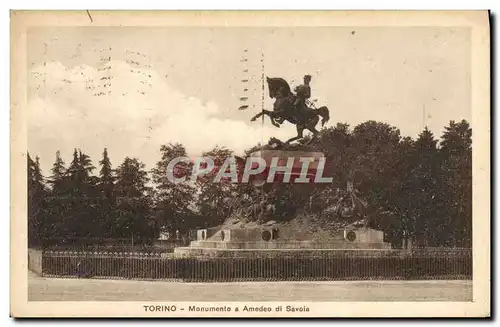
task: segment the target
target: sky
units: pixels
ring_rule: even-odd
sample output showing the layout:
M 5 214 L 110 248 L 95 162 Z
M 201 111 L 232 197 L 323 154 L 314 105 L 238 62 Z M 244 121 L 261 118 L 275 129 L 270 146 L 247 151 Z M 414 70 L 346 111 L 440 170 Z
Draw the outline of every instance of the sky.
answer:
M 250 122 L 250 118 L 261 110 L 261 59 L 263 55 L 264 73 L 270 77 L 283 77 L 293 86 L 301 82 L 304 74 L 312 75 L 312 97 L 320 105 L 327 105 L 330 111 L 330 126 L 340 122 L 354 126 L 368 120 L 382 121 L 398 127 L 402 135 L 415 138 L 426 125 L 438 138 L 450 120 L 471 119 L 471 105 L 470 30 L 466 28 L 440 27 L 354 27 L 271 27 L 253 28 L 227 27 L 202 28 L 194 27 L 80 27 L 35 28 L 28 31 L 28 149 L 33 156 L 39 155 L 43 172 L 48 175 L 58 149 L 68 165 L 71 160 L 73 149 L 78 148 L 90 155 L 96 166 L 106 146 L 115 168 L 126 156 L 140 158 L 150 170 L 160 158 L 160 145 L 178 141 L 187 148 L 189 155 L 196 156 L 217 146 L 225 146 L 240 154 L 246 149 L 273 136 L 285 140 L 296 135 L 295 127 L 287 122 L 279 128 L 272 127 L 269 120 Z M 241 96 L 248 96 L 249 110 L 238 111 Z M 264 106 L 271 111 L 273 105 L 266 88 Z M 242 82 L 243 78 L 250 81 L 246 86 Z

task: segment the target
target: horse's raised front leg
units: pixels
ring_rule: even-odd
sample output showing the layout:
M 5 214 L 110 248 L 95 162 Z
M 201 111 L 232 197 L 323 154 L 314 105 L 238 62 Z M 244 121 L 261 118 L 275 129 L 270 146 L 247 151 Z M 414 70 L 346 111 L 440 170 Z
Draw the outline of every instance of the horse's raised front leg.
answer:
M 265 114 L 265 112 L 263 111 L 257 114 L 253 117 L 252 116 L 251 121 L 254 121 L 258 118 Z
M 266 110 L 262 110 L 262 111 L 250 119 L 252 120 L 250 121 L 254 121 L 258 118 L 264 115 L 266 115 L 269 117 L 271 122 L 274 126 L 279 128 L 280 126 L 279 124 L 275 122 L 275 118 L 276 118 L 273 112 Z

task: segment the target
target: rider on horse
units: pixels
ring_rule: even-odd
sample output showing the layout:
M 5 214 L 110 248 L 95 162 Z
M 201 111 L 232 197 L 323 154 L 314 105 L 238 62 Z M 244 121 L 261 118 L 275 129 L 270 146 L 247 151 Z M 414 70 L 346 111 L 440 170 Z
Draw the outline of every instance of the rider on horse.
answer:
M 280 124 L 284 122 L 286 113 L 285 114 L 285 110 L 286 106 L 277 106 L 278 108 L 279 109 L 275 110 L 276 113 L 279 118 L 275 120 Z M 276 97 L 277 101 L 289 101 L 286 94 L 284 87 L 279 87 L 276 93 Z
M 308 108 L 306 101 L 311 95 L 309 83 L 312 80 L 310 75 L 304 76 L 304 84 L 299 86 L 295 89 L 296 94 L 292 93 L 289 84 L 282 78 L 273 78 L 267 77 L 266 79 L 268 86 L 270 98 L 274 98 L 273 111 L 262 109 L 260 113 L 251 118 L 251 121 L 255 121 L 259 117 L 266 115 L 270 118 L 272 124 L 277 127 L 286 120 L 295 125 L 297 129 L 297 136 L 289 139 L 286 144 L 303 138 L 303 131 L 306 129 L 312 132 L 313 136 L 309 142 L 312 142 L 319 133 L 316 126 L 321 116 L 321 127 L 330 119 L 328 107 L 324 106 L 317 108 Z
M 298 120 L 300 121 L 303 119 L 308 108 L 306 104 L 306 100 L 310 98 L 311 94 L 311 89 L 309 84 L 311 80 L 311 75 L 304 75 L 304 84 L 297 86 L 294 90 L 296 93 L 296 98 L 294 102 L 295 114 Z
M 282 86 L 277 89 L 274 95 L 278 101 L 289 101 L 292 106 L 290 114 L 296 122 L 304 121 L 306 118 L 306 113 L 308 109 L 306 103 L 306 99 L 309 99 L 311 95 L 311 92 L 309 84 L 311 80 L 311 75 L 304 75 L 304 84 L 297 86 L 294 90 L 296 93 L 296 95 L 290 94 L 287 95 L 284 88 Z M 276 120 L 280 125 L 284 120 L 285 115 L 285 110 L 286 106 L 277 105 L 275 111 L 276 115 L 281 118 L 277 118 Z

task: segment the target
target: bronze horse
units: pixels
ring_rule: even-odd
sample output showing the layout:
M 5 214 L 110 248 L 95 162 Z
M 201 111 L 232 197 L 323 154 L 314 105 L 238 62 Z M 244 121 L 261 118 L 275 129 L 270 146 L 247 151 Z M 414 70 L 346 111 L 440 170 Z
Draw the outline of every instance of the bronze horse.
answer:
M 316 128 L 320 116 L 322 117 L 321 126 L 323 126 L 329 119 L 329 111 L 327 107 L 323 106 L 319 108 L 295 108 L 293 104 L 294 104 L 296 97 L 292 92 L 287 82 L 281 78 L 269 78 L 268 76 L 267 80 L 269 91 L 269 96 L 275 99 L 273 111 L 264 110 L 250 119 L 254 121 L 263 115 L 267 115 L 270 119 L 272 124 L 277 127 L 285 120 L 286 120 L 295 125 L 297 130 L 297 136 L 290 139 L 285 143 L 289 143 L 302 138 L 304 129 L 307 129 L 313 133 L 313 136 L 309 142 L 316 138 L 319 132 Z M 296 114 L 297 110 L 303 110 L 299 115 Z

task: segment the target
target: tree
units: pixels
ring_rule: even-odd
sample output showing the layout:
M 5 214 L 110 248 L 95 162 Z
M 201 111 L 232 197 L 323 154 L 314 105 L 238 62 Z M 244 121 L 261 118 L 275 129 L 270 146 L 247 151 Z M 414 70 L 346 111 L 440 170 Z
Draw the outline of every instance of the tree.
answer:
M 105 148 L 102 155 L 102 159 L 98 162 L 100 166 L 98 187 L 99 191 L 99 209 L 100 223 L 105 236 L 111 237 L 113 225 L 116 219 L 115 214 L 115 199 L 114 188 L 115 176 L 114 176 L 110 159 L 108 155 L 107 148 Z
M 90 197 L 96 196 L 95 192 L 99 181 L 96 177 L 91 175 L 95 169 L 90 158 L 87 154 L 83 153 L 79 150 L 79 171 L 82 185 L 85 196 Z
M 47 234 L 46 245 L 53 241 L 61 237 L 60 232 L 65 230 L 65 226 L 68 215 L 68 194 L 70 185 L 68 179 L 67 170 L 64 162 L 60 155 L 60 151 L 57 151 L 55 161 L 51 170 L 52 174 L 47 182 L 52 185 L 48 198 L 47 197 L 48 209 L 47 207 L 48 214 L 47 221 L 50 221 L 51 228 L 51 232 Z
M 92 171 L 95 169 L 89 156 L 79 150 L 75 149 L 73 155 L 73 159 L 69 166 L 67 171 L 68 179 L 68 186 L 67 197 L 64 201 L 67 208 L 64 227 L 62 234 L 71 238 L 76 237 L 92 238 L 101 237 L 103 232 L 101 228 L 99 212 L 99 203 L 98 199 L 99 193 L 97 187 L 99 180 L 96 176 L 91 176 Z
M 215 148 L 202 154 L 203 157 L 211 158 L 214 162 L 215 167 L 212 171 L 205 175 L 201 176 L 197 179 L 197 184 L 199 188 L 200 192 L 197 203 L 200 213 L 210 227 L 220 225 L 228 216 L 231 202 L 225 199 L 232 199 L 232 193 L 236 188 L 236 184 L 226 179 L 222 179 L 217 182 L 214 179 L 221 169 L 223 164 L 227 158 L 232 156 L 233 152 L 225 147 L 220 147 L 216 146 Z
M 123 162 L 116 170 L 116 180 L 115 190 L 117 198 L 116 215 L 116 220 L 113 229 L 112 235 L 115 237 L 134 237 L 137 241 L 151 239 L 154 235 L 154 225 L 151 216 L 151 198 L 148 196 L 150 188 L 146 185 L 149 181 L 147 173 L 144 169 L 145 165 L 137 159 L 126 157 Z
M 437 142 L 430 130 L 426 127 L 419 136 L 415 143 L 415 165 L 409 177 L 408 189 L 411 199 L 410 205 L 413 233 L 419 240 L 425 244 L 433 246 L 440 245 L 445 224 L 442 217 L 442 205 L 446 200 L 446 195 L 442 193 L 440 178 L 441 172 L 439 154 L 438 156 Z
M 73 158 L 67 170 L 68 177 L 71 183 L 72 183 L 71 188 L 72 189 L 74 193 L 78 193 L 81 191 L 75 187 L 79 187 L 81 177 L 80 176 L 80 162 L 77 149 L 75 147 L 73 154 Z
M 351 146 L 352 138 L 348 123 L 337 123 L 336 127 L 330 127 L 324 131 L 320 137 L 321 151 L 325 154 L 326 160 L 325 175 L 333 177 L 334 183 L 338 186 L 344 186 L 347 182 L 346 178 L 352 168 L 352 158 L 351 154 L 352 150 Z
M 395 127 L 388 124 L 372 121 L 368 121 L 355 127 L 352 133 L 352 143 L 351 152 L 349 153 L 355 186 L 360 192 L 366 196 L 369 203 L 376 204 L 380 207 L 386 207 L 390 198 L 396 194 L 393 183 L 396 170 L 396 163 L 394 159 L 397 153 L 400 140 L 400 131 Z
M 111 198 L 113 191 L 114 181 L 115 179 L 112 171 L 111 162 L 108 156 L 107 148 L 105 148 L 103 152 L 103 156 L 99 164 L 101 167 L 99 174 L 100 181 L 99 183 L 101 191 L 103 196 L 107 198 Z
M 467 121 L 456 122 L 451 120 L 439 142 L 426 127 L 415 140 L 402 136 L 396 127 L 376 121 L 367 121 L 352 128 L 342 123 L 323 130 L 307 148 L 323 152 L 327 158 L 324 176 L 335 178 L 332 184 L 273 184 L 270 196 L 265 198 L 277 208 L 273 220 L 282 221 L 292 219 L 306 213 L 312 224 L 320 223 L 334 229 L 342 222 L 340 217 L 321 213 L 338 199 L 335 188 L 345 189 L 348 180 L 353 181 L 355 191 L 368 202 L 368 215 L 377 219 L 369 226 L 384 230 L 393 242 L 402 238 L 403 230 L 432 246 L 457 246 L 470 247 L 472 242 L 472 131 Z M 34 246 L 49 238 L 73 238 L 134 237 L 136 241 L 152 239 L 161 229 L 186 231 L 193 228 L 209 227 L 221 224 L 231 213 L 245 214 L 251 203 L 260 203 L 264 198 L 261 190 L 269 191 L 272 187 L 255 188 L 249 184 L 232 184 L 228 180 L 212 181 L 226 158 L 233 155 L 232 149 L 217 146 L 202 155 L 214 159 L 216 169 L 194 181 L 190 181 L 193 165 L 191 161 L 177 163 L 174 167 L 168 167 L 173 159 L 186 156 L 187 151 L 182 144 L 161 145 L 161 159 L 152 170 L 151 181 L 141 160 L 127 157 L 114 172 L 106 147 L 99 162 L 98 176 L 93 175 L 95 169 L 89 156 L 78 149 L 74 150 L 72 159 L 67 169 L 58 150 L 47 182 L 41 171 L 38 156 L 34 160 L 27 154 L 29 245 Z M 188 176 L 187 180 L 178 184 L 166 178 L 171 172 L 177 177 Z M 260 144 L 246 150 L 242 163 L 253 152 L 263 148 Z
M 411 237 L 414 231 L 413 220 L 412 218 L 414 214 L 412 202 L 414 201 L 413 194 L 412 183 L 413 171 L 418 165 L 415 148 L 415 142 L 411 137 L 406 137 L 401 140 L 398 146 L 397 156 L 395 158 L 396 163 L 395 168 L 394 188 L 395 192 L 394 196 L 388 200 L 389 209 L 394 212 L 399 220 L 399 225 L 397 229 L 392 231 L 393 242 L 398 243 L 404 238 L 408 239 Z
M 61 157 L 59 149 L 56 153 L 56 157 L 55 161 L 51 170 L 52 174 L 48 182 L 52 185 L 52 194 L 60 194 L 64 193 L 65 189 L 66 179 L 66 172 L 65 163 Z
M 192 227 L 192 220 L 194 216 L 193 207 L 195 199 L 196 189 L 193 184 L 188 182 L 174 183 L 167 178 L 167 169 L 170 162 L 175 158 L 188 156 L 184 146 L 178 143 L 174 144 L 171 143 L 160 147 L 161 159 L 152 170 L 152 176 L 156 187 L 155 198 L 155 208 L 157 227 L 161 230 L 169 230 L 173 232 L 178 229 L 181 230 L 186 230 Z M 192 163 L 180 162 L 176 166 L 174 171 L 170 171 L 170 173 L 180 172 L 177 177 L 187 176 L 189 178 L 192 167 Z
M 28 188 L 28 242 L 29 246 L 35 246 L 40 245 L 42 240 L 46 238 L 50 227 L 47 223 L 47 206 L 46 202 L 47 192 L 44 182 L 44 178 L 40 169 L 39 156 L 36 157 L 35 161 L 33 161 L 28 152 L 27 156 Z
M 440 151 L 442 159 L 444 189 L 447 195 L 446 214 L 449 223 L 448 234 L 450 244 L 467 247 L 472 246 L 472 131 L 467 121 L 463 120 L 459 124 L 451 120 L 449 126 L 445 127 L 445 131 L 441 139 L 441 147 Z
M 322 152 L 325 156 L 326 160 L 325 169 L 322 175 L 334 178 L 332 184 L 315 184 L 312 193 L 306 185 L 300 187 L 311 194 L 305 194 L 312 199 L 311 203 L 307 205 L 313 211 L 323 211 L 327 206 L 332 205 L 331 201 L 336 188 L 345 189 L 348 179 L 352 177 L 352 173 L 354 170 L 353 162 L 355 149 L 352 145 L 352 137 L 349 124 L 343 123 L 337 123 L 336 126 L 325 129 L 320 135 L 318 142 L 318 146 L 317 150 Z
M 94 167 L 90 158 L 87 154 L 81 152 L 81 150 L 74 149 L 73 159 L 69 166 L 67 171 L 70 180 L 72 184 L 71 187 L 73 189 L 73 193 L 82 196 L 86 195 L 89 191 L 89 184 L 95 183 L 97 181 L 91 178 L 91 175 L 95 167 Z

